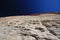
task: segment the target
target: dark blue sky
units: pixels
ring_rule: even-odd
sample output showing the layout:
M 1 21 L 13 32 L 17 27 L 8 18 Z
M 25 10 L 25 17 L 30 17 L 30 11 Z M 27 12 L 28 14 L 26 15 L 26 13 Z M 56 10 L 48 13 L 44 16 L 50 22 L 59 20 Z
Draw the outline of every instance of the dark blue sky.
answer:
M 18 15 L 31 14 L 44 12 L 60 12 L 60 0 L 1 0 L 0 3 L 1 4 L 0 7 L 0 16 L 4 16 L 13 15 Z

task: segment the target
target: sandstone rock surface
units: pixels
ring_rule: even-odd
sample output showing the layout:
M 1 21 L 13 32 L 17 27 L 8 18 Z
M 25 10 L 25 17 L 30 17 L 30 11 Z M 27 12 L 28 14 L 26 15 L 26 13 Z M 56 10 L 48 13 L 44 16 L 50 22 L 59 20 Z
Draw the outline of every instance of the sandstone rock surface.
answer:
M 56 14 L 42 14 L 44 15 L 34 16 L 14 16 L 4 17 L 0 17 L 0 40 L 60 40 L 60 15 Z

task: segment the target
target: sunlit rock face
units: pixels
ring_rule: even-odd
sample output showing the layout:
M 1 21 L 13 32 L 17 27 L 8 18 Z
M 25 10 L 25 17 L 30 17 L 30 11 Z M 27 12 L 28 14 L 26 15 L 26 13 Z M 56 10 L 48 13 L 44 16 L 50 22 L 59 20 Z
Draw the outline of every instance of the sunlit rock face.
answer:
M 0 40 L 60 40 L 60 15 L 56 14 L 41 14 L 43 15 L 35 16 L 16 16 L 2 17 L 0 19 Z

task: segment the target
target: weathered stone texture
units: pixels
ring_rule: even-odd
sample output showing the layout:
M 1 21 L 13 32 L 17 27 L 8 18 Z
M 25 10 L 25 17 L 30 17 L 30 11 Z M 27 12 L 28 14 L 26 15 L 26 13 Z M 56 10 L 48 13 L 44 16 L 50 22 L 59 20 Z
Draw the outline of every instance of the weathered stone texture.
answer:
M 60 15 L 54 14 L 44 14 L 46 15 L 36 16 L 19 16 L 5 17 L 1 17 L 0 20 L 0 40 L 60 40 Z

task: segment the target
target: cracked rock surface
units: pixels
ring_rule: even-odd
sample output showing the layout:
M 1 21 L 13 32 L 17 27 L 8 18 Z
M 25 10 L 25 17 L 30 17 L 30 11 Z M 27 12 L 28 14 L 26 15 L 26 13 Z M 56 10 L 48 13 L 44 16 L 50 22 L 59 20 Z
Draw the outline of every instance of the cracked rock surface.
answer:
M 0 40 L 60 40 L 60 15 L 56 14 L 43 14 L 45 15 L 33 16 L 15 16 L 5 17 L 1 17 L 0 20 Z

